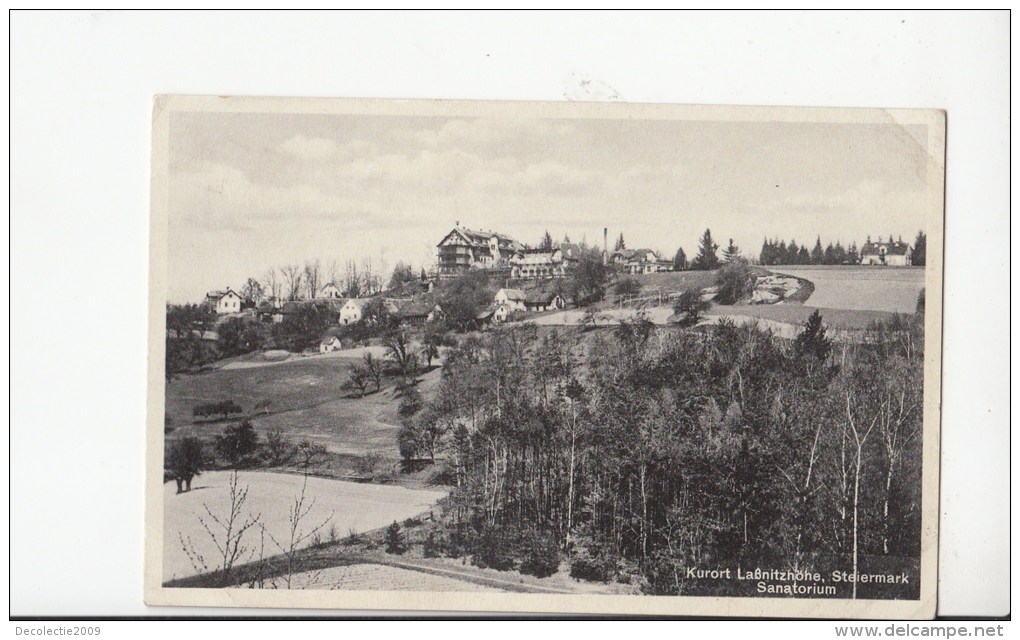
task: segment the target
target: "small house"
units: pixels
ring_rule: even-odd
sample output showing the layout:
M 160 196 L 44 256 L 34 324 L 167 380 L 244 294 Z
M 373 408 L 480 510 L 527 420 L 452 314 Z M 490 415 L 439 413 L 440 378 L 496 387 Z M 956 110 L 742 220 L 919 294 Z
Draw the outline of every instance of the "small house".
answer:
M 517 289 L 503 288 L 498 291 L 494 297 L 494 302 L 497 308 L 501 305 L 506 306 L 508 314 L 516 310 L 523 311 L 527 311 L 526 301 L 527 297 L 524 291 Z
M 209 305 L 218 314 L 239 313 L 242 309 L 243 300 L 241 296 L 229 288 L 221 291 L 211 291 L 206 294 L 205 304 Z
M 538 312 L 562 309 L 566 306 L 562 297 L 554 291 L 547 291 L 540 289 L 533 289 L 526 292 L 525 306 L 527 311 L 532 312 Z
M 334 282 L 329 282 L 319 291 L 319 298 L 339 299 L 343 297 L 340 289 Z
M 340 336 L 340 331 L 339 327 L 331 327 L 324 333 L 320 341 L 320 345 L 319 349 L 320 353 L 326 353 L 343 350 L 343 345 Z

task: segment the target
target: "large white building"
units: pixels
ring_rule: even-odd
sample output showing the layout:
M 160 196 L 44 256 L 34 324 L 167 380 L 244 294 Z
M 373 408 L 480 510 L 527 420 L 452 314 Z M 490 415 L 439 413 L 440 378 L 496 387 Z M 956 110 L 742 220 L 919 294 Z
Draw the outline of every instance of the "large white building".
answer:
M 879 237 L 878 242 L 869 241 L 862 246 L 861 253 L 861 265 L 912 266 L 912 248 L 902 240 L 885 242 Z

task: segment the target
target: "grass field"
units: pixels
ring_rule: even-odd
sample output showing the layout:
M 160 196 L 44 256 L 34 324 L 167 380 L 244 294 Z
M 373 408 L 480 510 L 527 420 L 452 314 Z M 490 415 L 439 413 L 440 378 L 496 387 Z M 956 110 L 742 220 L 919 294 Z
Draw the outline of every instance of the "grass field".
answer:
M 867 266 L 798 266 L 769 267 L 773 272 L 786 274 L 809 280 L 814 284 L 814 290 L 805 303 L 816 307 L 862 311 L 883 311 L 893 313 L 911 313 L 915 311 L 918 294 L 924 286 L 924 267 L 902 268 Z
M 194 419 L 191 408 L 201 403 L 231 398 L 252 415 L 257 404 L 269 402 L 266 409 L 253 416 L 252 421 L 260 436 L 277 427 L 294 442 L 304 439 L 324 446 L 332 453 L 354 455 L 377 454 L 390 461 L 398 458 L 396 436 L 399 426 L 396 411 L 398 402 L 394 395 L 392 382 L 386 382 L 379 393 L 371 393 L 364 398 L 354 398 L 340 388 L 348 378 L 349 367 L 360 360 L 327 354 L 258 367 L 234 369 L 225 368 L 200 374 L 180 376 L 167 385 L 167 412 L 174 428 L 173 437 L 193 435 L 208 439 L 221 432 L 226 423 L 240 420 L 241 416 L 233 416 L 227 421 Z M 435 369 L 420 378 L 419 389 L 426 397 L 439 378 L 440 371 Z

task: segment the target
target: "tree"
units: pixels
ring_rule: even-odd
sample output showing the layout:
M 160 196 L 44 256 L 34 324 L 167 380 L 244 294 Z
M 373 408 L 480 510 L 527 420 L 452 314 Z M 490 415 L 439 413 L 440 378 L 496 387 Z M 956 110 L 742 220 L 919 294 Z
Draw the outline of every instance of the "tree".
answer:
M 200 404 L 193 407 L 193 417 L 208 417 L 217 415 L 221 415 L 224 420 L 231 414 L 243 413 L 242 407 L 232 400 L 223 400 L 219 401 Z
M 620 251 L 626 249 L 623 233 L 621 232 L 617 239 L 614 247 L 614 251 Z
M 371 375 L 367 368 L 359 365 L 353 365 L 349 371 L 347 384 L 346 382 L 343 388 L 350 389 L 357 389 L 359 398 L 364 397 L 370 381 Z
M 215 437 L 215 448 L 218 456 L 229 461 L 236 467 L 247 457 L 256 452 L 258 448 L 258 436 L 252 423 L 245 419 L 240 424 L 227 426 L 221 434 Z
M 282 291 L 283 284 L 281 279 L 281 275 L 274 267 L 270 267 L 263 277 L 264 287 L 264 292 L 268 294 L 272 299 L 275 304 L 280 300 Z
M 701 293 L 697 289 L 689 288 L 682 292 L 674 305 L 674 313 L 678 319 L 678 323 L 682 326 L 692 326 L 697 324 L 701 319 L 704 313 L 710 306 L 709 302 L 701 300 Z
M 692 269 L 699 270 L 713 270 L 719 267 L 719 260 L 717 255 L 718 245 L 713 240 L 711 234 L 710 229 L 706 229 L 699 243 L 699 253 L 695 258 L 691 265 Z
M 816 243 L 810 254 L 810 260 L 811 264 L 822 264 L 824 257 L 824 252 L 819 235 L 816 239 Z
M 386 357 L 395 367 L 401 376 L 405 376 L 409 375 L 411 367 L 410 367 L 413 356 L 410 343 L 405 332 L 401 331 L 395 331 L 388 334 L 383 340 L 386 351 Z
M 546 230 L 539 244 L 538 248 L 542 250 L 549 251 L 553 250 L 553 240 L 548 230 Z
M 270 463 L 274 465 L 280 465 L 290 461 L 296 452 L 296 448 L 286 436 L 281 428 L 277 426 L 273 428 L 267 433 L 264 446 Z
M 307 299 L 314 299 L 317 297 L 321 284 L 320 280 L 321 276 L 321 272 L 319 260 L 315 260 L 306 262 L 304 266 L 303 279 L 307 294 Z
M 443 282 L 439 294 L 440 303 L 445 314 L 453 326 L 460 330 L 468 330 L 473 326 L 477 315 L 491 303 L 495 292 L 489 286 L 488 276 L 484 270 L 476 270 L 464 273 Z
M 568 282 L 567 287 L 570 296 L 575 304 L 580 306 L 600 299 L 604 296 L 607 277 L 606 268 L 597 252 L 589 251 L 582 255 Z
M 914 246 L 911 257 L 912 264 L 916 266 L 926 266 L 926 235 L 923 231 L 919 231 L 914 241 Z
M 615 293 L 622 296 L 637 296 L 641 291 L 641 285 L 636 280 L 629 278 L 626 278 L 619 280 L 615 286 Z
M 386 552 L 392 554 L 401 555 L 407 551 L 407 546 L 404 540 L 404 536 L 398 523 L 395 521 L 387 528 L 385 537 L 386 547 Z
M 818 309 L 816 308 L 805 323 L 804 327 L 795 340 L 795 345 L 798 353 L 802 356 L 812 356 L 821 362 L 827 359 L 832 347 L 832 341 L 826 335 L 826 329 L 823 323 L 823 319 Z
M 239 317 L 231 317 L 222 322 L 217 329 L 218 339 L 217 343 L 223 356 L 230 356 L 248 353 L 262 348 L 266 339 L 263 333 L 263 325 L 251 322 L 247 319 Z
M 242 288 L 241 294 L 244 299 L 254 304 L 261 302 L 264 297 L 264 287 L 254 278 L 248 278 L 245 284 Z
M 364 369 L 374 383 L 377 392 L 381 390 L 381 384 L 383 373 L 383 369 L 382 362 L 373 356 L 372 352 L 366 352 L 363 357 Z M 362 389 L 362 395 L 365 393 Z
M 326 329 L 335 321 L 335 316 L 328 305 L 322 302 L 313 303 L 299 303 L 294 313 L 286 314 L 282 322 L 273 326 L 274 336 L 278 347 L 292 351 L 299 352 L 317 345 Z
M 732 237 L 728 241 L 728 245 L 723 252 L 723 262 L 729 264 L 740 258 L 740 250 L 734 243 Z
M 356 263 L 352 260 L 348 260 L 346 263 L 343 280 L 344 286 L 344 296 L 351 298 L 360 298 L 363 292 L 362 277 L 358 270 Z
M 415 276 L 412 268 L 410 264 L 406 264 L 402 261 L 398 261 L 395 266 L 387 286 L 389 290 L 397 289 L 408 283 L 415 282 Z M 425 280 L 423 269 L 421 280 Z
M 195 476 L 200 475 L 204 463 L 203 446 L 201 441 L 196 437 L 188 436 L 173 442 L 167 449 L 165 468 L 175 480 L 178 494 L 191 490 L 191 482 Z
M 678 249 L 673 258 L 673 267 L 674 271 L 682 271 L 688 269 L 688 263 L 686 255 L 682 247 Z
M 292 263 L 279 268 L 283 278 L 283 285 L 286 298 L 291 301 L 299 299 L 302 285 L 303 274 L 301 266 L 296 263 Z
M 419 351 L 422 360 L 424 360 L 428 369 L 431 369 L 432 362 L 434 358 L 438 357 L 439 353 L 437 340 L 437 337 L 432 333 L 424 335 L 422 344 Z
M 749 267 L 743 262 L 738 260 L 726 264 L 720 270 L 717 278 L 718 292 L 715 299 L 719 304 L 732 305 L 751 295 L 754 289 L 755 276 Z

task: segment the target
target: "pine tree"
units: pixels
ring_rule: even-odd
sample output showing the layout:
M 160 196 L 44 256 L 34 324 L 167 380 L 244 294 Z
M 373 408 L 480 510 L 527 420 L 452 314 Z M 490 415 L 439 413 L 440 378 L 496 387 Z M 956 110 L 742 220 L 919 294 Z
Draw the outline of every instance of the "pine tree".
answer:
M 622 231 L 615 243 L 614 251 L 620 251 L 626 249 L 623 233 L 622 235 Z
M 568 234 L 565 234 L 564 236 L 563 243 L 567 244 L 571 242 Z
M 740 258 L 740 250 L 734 243 L 732 238 L 728 238 L 728 245 L 723 252 L 724 255 L 723 260 L 726 264 L 732 263 Z
M 919 231 L 914 241 L 914 246 L 912 254 L 912 264 L 918 266 L 926 266 L 926 235 L 923 231 Z
M 553 249 L 553 241 L 550 234 L 547 229 L 539 245 L 539 249 L 548 251 Z
M 706 229 L 700 241 L 698 254 L 692 263 L 692 268 L 699 270 L 713 270 L 719 267 L 719 260 L 716 252 L 719 248 L 718 244 L 714 243 L 711 234 L 710 229 Z
M 783 258 L 785 264 L 797 264 L 799 260 L 799 248 L 795 240 L 791 240 L 787 246 Z
M 401 555 L 407 551 L 407 546 L 404 540 L 404 536 L 398 523 L 395 521 L 387 528 L 385 537 L 386 547 L 386 553 Z
M 816 246 L 811 250 L 810 259 L 811 264 L 822 264 L 824 256 L 823 248 L 819 236 L 816 240 Z
M 677 251 L 673 259 L 673 267 L 674 271 L 680 271 L 688 269 L 688 263 L 686 255 L 684 251 L 681 246 Z
M 819 360 L 824 361 L 828 356 L 831 350 L 832 342 L 826 335 L 826 330 L 820 312 L 816 309 L 808 318 L 801 333 L 797 337 L 795 343 L 797 352 L 803 356 L 813 356 Z

